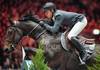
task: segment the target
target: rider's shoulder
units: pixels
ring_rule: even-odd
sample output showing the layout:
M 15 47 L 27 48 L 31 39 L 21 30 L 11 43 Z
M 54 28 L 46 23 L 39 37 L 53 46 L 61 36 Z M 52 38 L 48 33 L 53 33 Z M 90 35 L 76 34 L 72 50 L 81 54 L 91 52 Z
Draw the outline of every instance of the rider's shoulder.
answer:
M 62 17 L 63 16 L 63 12 L 62 14 L 61 10 L 57 10 L 54 14 L 54 15 L 57 19 L 57 17 Z
M 56 10 L 56 12 L 54 14 L 55 16 L 60 15 L 62 15 L 61 10 Z

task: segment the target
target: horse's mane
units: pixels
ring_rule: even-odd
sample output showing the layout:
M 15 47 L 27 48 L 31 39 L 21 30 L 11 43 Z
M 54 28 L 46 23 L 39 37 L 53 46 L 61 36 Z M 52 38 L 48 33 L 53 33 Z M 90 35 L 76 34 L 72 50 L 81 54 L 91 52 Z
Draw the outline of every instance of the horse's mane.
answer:
M 17 24 L 13 26 L 16 27 L 17 27 L 23 31 L 24 35 L 28 34 L 31 30 L 37 26 L 39 26 L 35 29 L 37 30 L 34 30 L 34 32 L 38 32 L 37 33 L 42 31 L 43 29 L 38 23 L 31 21 L 21 21 Z

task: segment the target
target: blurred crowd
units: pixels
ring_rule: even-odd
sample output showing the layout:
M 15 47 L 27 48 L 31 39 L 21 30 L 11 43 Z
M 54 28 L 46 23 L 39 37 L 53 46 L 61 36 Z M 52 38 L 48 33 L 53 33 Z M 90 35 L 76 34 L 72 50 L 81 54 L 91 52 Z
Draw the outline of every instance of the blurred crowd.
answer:
M 44 16 L 41 7 L 42 9 L 43 4 L 49 1 L 50 3 L 51 1 L 54 2 L 56 4 L 58 9 L 60 9 L 68 11 L 81 13 L 85 14 L 88 20 L 88 24 L 86 28 L 83 30 L 83 34 L 84 33 L 91 35 L 92 35 L 92 30 L 96 28 L 100 29 L 100 9 L 99 4 L 100 6 L 100 0 L 0 0 L 0 48 L 4 47 L 3 46 L 4 40 L 4 36 L 8 27 L 11 25 L 9 21 L 9 17 L 10 18 L 13 20 L 18 20 L 22 18 L 27 12 L 31 11 L 33 15 L 34 15 L 34 14 L 39 16 L 39 18 L 44 18 Z M 10 60 L 6 55 L 6 57 L 5 61 L 4 59 L 2 64 L 1 60 L 2 62 L 1 56 L 2 56 L 5 57 L 4 54 L 5 56 L 5 53 L 1 54 L 2 52 L 0 49 L 0 68 L 2 68 L 2 66 L 7 66 L 8 64 L 8 67 L 10 63 L 9 60 Z M 16 62 L 19 60 L 14 59 L 14 63 L 16 60 Z M 17 63 L 13 64 L 14 65 L 18 67 L 19 66 L 15 64 Z M 100 40 L 100 37 L 98 37 L 98 40 Z

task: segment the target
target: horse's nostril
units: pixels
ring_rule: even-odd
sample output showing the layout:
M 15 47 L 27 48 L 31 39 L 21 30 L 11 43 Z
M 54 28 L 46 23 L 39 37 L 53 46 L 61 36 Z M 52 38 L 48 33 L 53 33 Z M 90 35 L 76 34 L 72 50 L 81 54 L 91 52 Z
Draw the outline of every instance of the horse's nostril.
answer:
M 7 48 L 3 50 L 7 53 L 10 53 L 12 51 L 8 48 Z
M 7 50 L 8 52 L 8 48 L 4 48 L 5 53 Z

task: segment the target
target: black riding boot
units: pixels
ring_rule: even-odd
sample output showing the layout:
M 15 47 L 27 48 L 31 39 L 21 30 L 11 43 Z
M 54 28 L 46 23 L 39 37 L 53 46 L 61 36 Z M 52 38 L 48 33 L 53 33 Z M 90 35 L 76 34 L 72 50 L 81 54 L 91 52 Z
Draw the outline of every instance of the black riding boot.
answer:
M 73 37 L 72 36 L 71 41 L 75 46 L 75 47 L 79 52 L 81 58 L 84 63 L 86 61 L 87 53 L 85 49 L 79 42 L 77 38 L 78 37 Z

